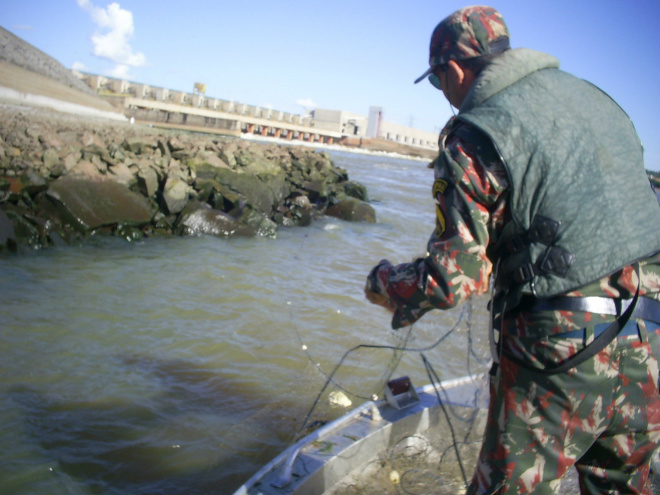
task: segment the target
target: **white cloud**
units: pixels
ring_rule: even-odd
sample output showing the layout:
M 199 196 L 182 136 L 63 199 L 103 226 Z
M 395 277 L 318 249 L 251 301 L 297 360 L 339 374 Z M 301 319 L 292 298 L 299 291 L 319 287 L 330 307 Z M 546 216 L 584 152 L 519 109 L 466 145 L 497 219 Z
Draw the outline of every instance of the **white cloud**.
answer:
M 134 53 L 129 43 L 134 33 L 133 14 L 129 11 L 121 8 L 119 4 L 114 2 L 108 5 L 106 9 L 95 6 L 88 0 L 76 0 L 79 6 L 90 15 L 98 30 L 91 38 L 93 45 L 93 54 L 99 57 L 104 58 L 118 64 L 113 71 L 126 74 L 129 67 L 140 67 L 146 65 L 146 57 L 142 52 Z
M 78 62 L 74 62 L 72 65 L 72 70 L 77 71 L 86 71 L 87 69 L 84 63 Z
M 105 71 L 105 75 L 118 79 L 129 79 L 129 66 L 124 64 L 117 64 L 113 69 Z
M 298 105 L 303 107 L 304 108 L 316 108 L 318 105 L 310 98 L 306 98 L 304 99 L 298 99 L 294 102 Z

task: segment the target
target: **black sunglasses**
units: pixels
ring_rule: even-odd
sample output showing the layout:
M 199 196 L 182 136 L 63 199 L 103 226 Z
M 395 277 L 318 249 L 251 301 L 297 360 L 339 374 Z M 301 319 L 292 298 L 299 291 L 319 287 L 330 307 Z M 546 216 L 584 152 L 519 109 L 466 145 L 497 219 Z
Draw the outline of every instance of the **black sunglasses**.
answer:
M 433 67 L 433 71 L 428 77 L 429 82 L 438 90 L 442 90 L 441 83 L 439 77 L 435 73 L 437 69 L 441 72 L 446 72 L 448 68 L 448 63 L 442 63 L 444 64 L 439 64 Z

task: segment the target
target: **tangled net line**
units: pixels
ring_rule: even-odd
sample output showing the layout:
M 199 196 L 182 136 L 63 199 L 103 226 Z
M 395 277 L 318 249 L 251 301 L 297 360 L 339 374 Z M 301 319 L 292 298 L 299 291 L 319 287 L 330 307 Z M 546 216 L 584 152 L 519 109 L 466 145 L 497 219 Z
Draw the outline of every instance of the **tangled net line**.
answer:
M 455 412 L 453 406 L 446 407 L 440 396 L 442 390 L 441 381 L 430 362 L 424 353 L 437 347 L 458 330 L 461 324 L 465 321 L 467 328 L 468 349 L 467 366 L 468 375 L 473 376 L 471 361 L 476 360 L 480 365 L 488 362 L 476 354 L 473 343 L 472 334 L 472 304 L 469 299 L 463 306 L 456 322 L 451 328 L 430 345 L 423 347 L 408 347 L 407 345 L 413 330 L 413 324 L 409 327 L 401 345 L 380 345 L 360 344 L 346 351 L 330 374 L 326 373 L 318 363 L 316 363 L 304 344 L 303 340 L 295 324 L 293 325 L 298 339 L 310 362 L 325 376 L 326 380 L 296 434 L 298 437 L 308 427 L 310 418 L 316 409 L 327 389 L 331 384 L 346 393 L 364 400 L 372 400 L 372 398 L 351 391 L 335 381 L 334 377 L 349 356 L 360 349 L 383 350 L 394 350 L 394 355 L 387 367 L 386 382 L 388 381 L 400 362 L 404 352 L 415 352 L 419 353 L 430 382 L 434 387 L 439 404 L 451 434 L 451 444 L 441 455 L 441 463 L 450 448 L 455 453 L 463 482 L 467 485 L 467 476 L 459 449 L 460 444 L 467 444 L 478 410 L 474 410 L 470 418 L 463 418 Z M 444 484 L 448 484 L 438 477 L 418 469 L 409 469 L 404 471 L 396 485 L 401 493 L 413 495 L 420 495 L 425 492 L 418 491 L 421 478 L 426 479 L 426 485 L 431 484 L 434 491 Z M 460 441 L 453 426 L 452 417 L 468 423 L 469 427 Z M 424 454 L 425 450 L 413 452 L 412 457 L 418 457 Z M 393 450 L 389 457 L 389 461 L 381 459 L 377 462 L 392 462 Z M 408 441 L 411 437 L 405 437 L 397 443 Z M 415 488 L 411 490 L 406 489 L 406 485 Z

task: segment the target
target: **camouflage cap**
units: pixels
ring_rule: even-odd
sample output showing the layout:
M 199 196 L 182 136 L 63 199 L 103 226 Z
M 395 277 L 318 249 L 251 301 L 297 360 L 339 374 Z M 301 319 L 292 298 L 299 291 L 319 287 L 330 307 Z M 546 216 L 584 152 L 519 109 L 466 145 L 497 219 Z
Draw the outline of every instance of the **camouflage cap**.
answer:
M 485 6 L 471 6 L 459 10 L 450 15 L 438 24 L 434 30 L 431 38 L 430 47 L 429 69 L 414 82 L 417 83 L 432 73 L 435 67 L 446 64 L 450 60 L 462 60 L 503 51 L 509 48 L 509 32 L 502 16 L 498 11 L 491 7 Z

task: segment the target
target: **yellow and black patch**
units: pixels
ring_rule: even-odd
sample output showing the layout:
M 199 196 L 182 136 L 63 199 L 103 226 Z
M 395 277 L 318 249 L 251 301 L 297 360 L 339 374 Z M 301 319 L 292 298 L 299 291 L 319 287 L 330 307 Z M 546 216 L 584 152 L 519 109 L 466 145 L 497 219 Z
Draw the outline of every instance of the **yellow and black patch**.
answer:
M 445 231 L 446 229 L 446 222 L 444 214 L 440 208 L 440 205 L 436 204 L 436 236 L 440 238 Z
M 449 183 L 447 180 L 438 178 L 434 182 L 432 192 L 436 205 L 436 236 L 439 237 L 445 232 L 446 228 L 446 222 L 444 214 L 441 208 L 441 196 L 446 192 L 449 187 Z
M 448 181 L 444 179 L 436 179 L 434 182 L 432 191 L 433 197 L 437 200 L 438 193 L 439 194 L 444 194 L 444 193 L 447 189 L 449 185 Z

